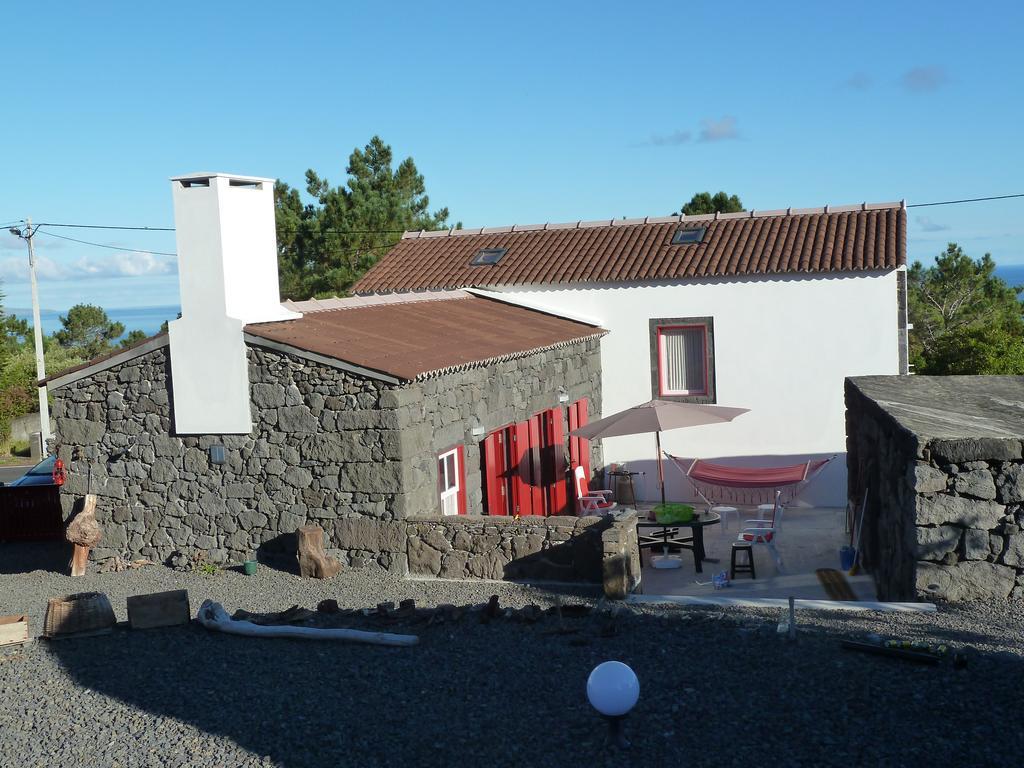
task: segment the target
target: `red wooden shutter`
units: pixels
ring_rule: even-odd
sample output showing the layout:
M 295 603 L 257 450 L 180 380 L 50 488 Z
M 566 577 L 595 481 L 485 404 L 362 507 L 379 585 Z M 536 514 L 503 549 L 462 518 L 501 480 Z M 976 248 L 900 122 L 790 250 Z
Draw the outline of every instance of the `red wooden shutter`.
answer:
M 504 515 L 504 496 L 502 492 L 499 461 L 500 451 L 499 438 L 500 432 L 495 432 L 488 435 L 483 442 L 484 454 L 484 475 L 486 494 L 486 509 L 488 515 Z
M 525 421 L 514 425 L 508 429 L 513 435 L 513 459 L 511 469 L 513 473 L 515 512 L 520 515 L 533 515 L 532 472 L 530 450 L 529 423 Z
M 553 473 L 551 485 L 551 503 L 550 514 L 557 515 L 568 514 L 568 504 L 564 432 L 562 420 L 562 412 L 560 408 L 554 408 L 547 411 L 548 433 L 548 442 L 553 460 Z
M 531 480 L 531 507 L 533 515 L 541 516 L 545 515 L 545 500 L 542 461 L 542 418 L 540 414 L 536 414 L 528 420 L 528 451 Z
M 573 462 L 572 466 L 573 470 L 578 466 L 582 466 L 588 483 L 592 480 L 589 446 L 589 440 L 577 437 L 570 437 L 570 453 Z M 570 406 L 570 431 L 588 425 L 588 398 L 582 398 Z
M 570 469 L 574 471 L 579 464 L 579 439 L 570 435 L 569 443 Z M 568 408 L 568 424 L 570 433 L 578 428 L 578 403 L 571 403 Z
M 458 515 L 467 515 L 467 496 L 466 479 L 467 475 L 465 463 L 465 446 L 461 444 L 457 446 L 457 467 L 459 487 L 457 498 L 458 506 Z

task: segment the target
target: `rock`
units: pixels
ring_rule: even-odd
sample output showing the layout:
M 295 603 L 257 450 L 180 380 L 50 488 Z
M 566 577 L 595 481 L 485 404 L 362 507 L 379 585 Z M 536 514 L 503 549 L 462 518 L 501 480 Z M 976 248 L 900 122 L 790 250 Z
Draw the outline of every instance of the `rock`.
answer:
M 919 496 L 916 501 L 916 522 L 918 526 L 952 523 L 968 527 L 983 529 L 993 529 L 1005 512 L 1005 508 L 996 502 L 988 500 L 977 500 L 943 494 L 932 496 Z
M 990 470 L 986 469 L 977 469 L 961 473 L 954 478 L 954 489 L 958 494 L 981 499 L 996 499 L 996 485 Z
M 947 487 L 947 475 L 941 471 L 924 462 L 918 462 L 911 466 L 908 479 L 910 485 L 917 493 L 929 493 L 945 491 Z
M 961 438 L 963 439 L 933 440 L 929 444 L 932 457 L 942 463 L 948 464 L 982 460 L 1018 460 L 1022 457 L 1020 440 L 995 438 Z
M 425 543 L 419 536 L 410 536 L 408 543 L 408 568 L 410 574 L 436 576 L 440 572 L 442 557 L 441 552 Z
M 64 418 L 57 421 L 57 434 L 61 442 L 73 445 L 91 445 L 99 442 L 107 430 L 105 424 L 84 419 L 74 419 Z
M 290 466 L 283 473 L 283 481 L 292 486 L 298 488 L 308 488 L 312 482 L 312 474 L 306 469 L 302 467 Z
M 469 560 L 467 566 L 470 575 L 476 578 L 499 580 L 505 578 L 505 562 L 497 551 L 493 550 L 482 554 L 473 555 Z
M 989 532 L 984 530 L 970 528 L 965 531 L 963 536 L 964 548 L 964 558 L 967 560 L 983 560 L 987 558 L 990 552 Z
M 1024 501 L 1024 465 L 1018 464 L 1007 464 L 995 481 L 998 491 L 998 500 L 1004 504 Z
M 438 576 L 443 578 L 460 579 L 465 578 L 469 555 L 464 551 L 455 550 L 444 556 Z
M 961 562 L 953 566 L 942 566 L 923 562 L 918 564 L 916 579 L 917 590 L 926 596 L 937 597 L 951 601 L 970 601 L 1008 598 L 1015 585 L 1015 575 L 1014 569 L 983 561 Z
M 404 523 L 393 521 L 379 521 L 360 516 L 341 518 L 334 522 L 334 540 L 341 549 L 377 552 L 406 552 L 406 527 Z
M 916 527 L 917 546 L 916 555 L 918 560 L 940 561 L 949 553 L 956 549 L 961 535 L 961 529 L 954 526 L 942 525 L 935 527 Z
M 313 433 L 317 431 L 318 421 L 309 408 L 304 405 L 280 407 L 277 412 L 278 416 L 278 429 L 285 433 Z
M 337 600 L 331 599 L 326 599 L 319 602 L 316 610 L 320 613 L 327 613 L 332 614 L 341 612 Z
M 283 386 L 279 384 L 256 383 L 251 386 L 253 404 L 260 408 L 278 408 L 285 405 L 285 390 Z
M 149 478 L 155 482 L 162 483 L 169 483 L 178 479 L 179 475 L 177 470 L 171 461 L 165 458 L 159 458 L 151 465 L 149 473 Z
M 228 483 L 225 487 L 225 494 L 226 498 L 247 499 L 255 498 L 255 487 L 253 483 L 247 482 L 240 482 L 238 483 Z
M 1002 562 L 1009 566 L 1024 568 L 1024 534 L 1017 533 L 1006 537 L 1006 547 L 1002 554 Z

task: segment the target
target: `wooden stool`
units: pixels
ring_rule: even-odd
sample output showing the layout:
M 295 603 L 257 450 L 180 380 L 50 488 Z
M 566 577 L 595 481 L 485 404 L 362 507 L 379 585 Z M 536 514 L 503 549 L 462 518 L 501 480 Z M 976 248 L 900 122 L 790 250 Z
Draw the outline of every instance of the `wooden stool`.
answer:
M 732 543 L 730 566 L 730 580 L 735 580 L 737 573 L 750 573 L 752 579 L 756 579 L 756 575 L 753 554 L 753 548 L 751 543 L 740 541 Z M 746 563 L 740 563 L 737 562 L 737 552 L 746 552 Z

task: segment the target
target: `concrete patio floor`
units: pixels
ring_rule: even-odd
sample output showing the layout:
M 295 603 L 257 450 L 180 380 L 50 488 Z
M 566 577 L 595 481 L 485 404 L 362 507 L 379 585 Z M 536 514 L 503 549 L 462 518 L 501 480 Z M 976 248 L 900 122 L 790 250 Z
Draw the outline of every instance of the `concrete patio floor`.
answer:
M 642 550 L 642 577 L 639 593 L 646 595 L 668 595 L 735 598 L 768 598 L 829 599 L 815 572 L 822 568 L 840 569 L 839 548 L 849 542 L 845 529 L 845 510 L 838 508 L 794 508 L 786 508 L 776 545 L 784 569 L 780 572 L 766 546 L 754 545 L 753 552 L 757 579 L 752 579 L 746 574 L 738 574 L 726 589 L 715 590 L 711 583 L 714 574 L 729 570 L 731 546 L 745 520 L 757 518 L 756 512 L 740 510 L 739 528 L 731 516 L 727 525 L 718 524 L 705 529 L 705 548 L 708 556 L 719 562 L 703 562 L 703 573 L 696 573 L 692 553 L 687 550 L 679 553 L 682 565 L 676 569 L 656 569 L 651 566 L 651 556 L 661 554 L 658 548 Z M 863 573 L 846 579 L 858 600 L 877 600 L 874 582 L 869 575 Z M 640 504 L 638 512 L 644 518 L 649 509 Z

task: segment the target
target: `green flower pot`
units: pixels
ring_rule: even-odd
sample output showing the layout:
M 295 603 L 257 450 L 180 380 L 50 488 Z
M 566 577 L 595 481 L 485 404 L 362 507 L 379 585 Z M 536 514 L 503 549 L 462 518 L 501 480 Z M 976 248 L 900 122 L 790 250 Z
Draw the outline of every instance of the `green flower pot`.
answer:
M 243 567 L 244 573 L 250 576 L 256 574 L 258 567 L 258 561 L 254 560 L 249 560 L 244 562 Z

